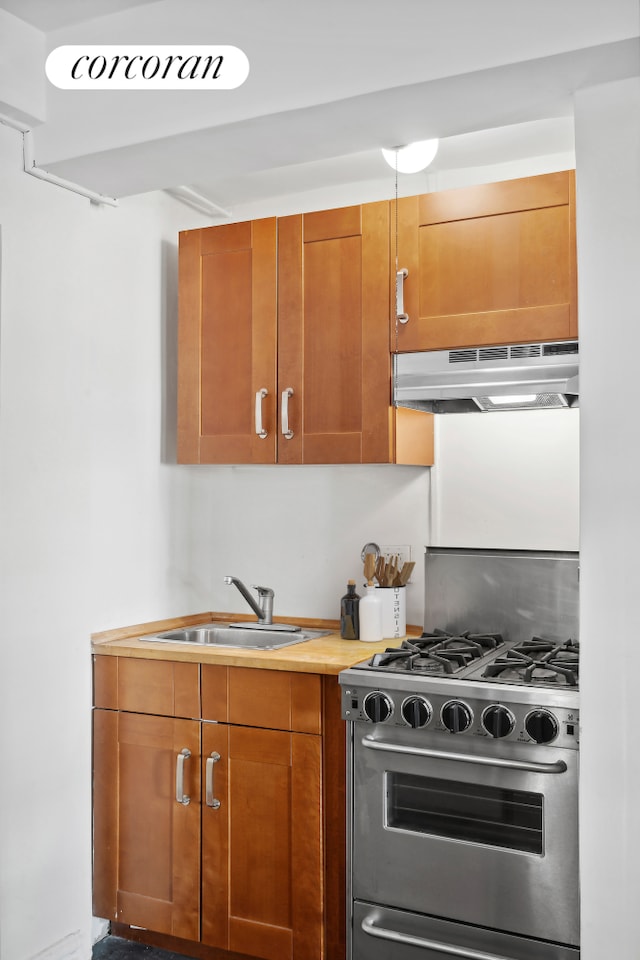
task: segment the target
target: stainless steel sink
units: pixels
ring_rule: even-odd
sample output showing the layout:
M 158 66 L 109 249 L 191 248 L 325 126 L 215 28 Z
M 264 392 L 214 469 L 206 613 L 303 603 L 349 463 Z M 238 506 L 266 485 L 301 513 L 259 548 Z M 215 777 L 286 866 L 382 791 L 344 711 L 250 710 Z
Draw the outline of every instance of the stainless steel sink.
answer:
M 197 626 L 166 631 L 152 636 L 140 637 L 142 641 L 149 642 L 194 644 L 199 645 L 214 645 L 220 647 L 232 647 L 246 649 L 273 650 L 328 635 L 330 631 L 296 629 L 290 630 L 215 624 L 205 624 Z

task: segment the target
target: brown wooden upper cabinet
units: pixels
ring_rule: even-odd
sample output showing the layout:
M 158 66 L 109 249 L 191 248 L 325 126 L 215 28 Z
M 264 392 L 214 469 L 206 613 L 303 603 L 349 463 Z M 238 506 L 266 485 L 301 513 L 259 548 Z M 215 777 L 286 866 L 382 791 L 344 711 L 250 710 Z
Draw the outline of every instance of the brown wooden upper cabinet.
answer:
M 208 228 L 180 233 L 178 404 L 178 461 L 188 463 L 404 463 L 429 465 L 433 462 L 433 423 L 429 414 L 394 409 L 391 404 L 391 363 L 389 333 L 390 206 L 387 201 L 340 209 Z
M 404 283 L 404 311 L 410 319 L 398 325 L 397 350 L 401 352 L 572 338 L 577 337 L 577 294 L 575 224 L 575 179 L 573 170 L 405 198 L 398 201 L 398 267 L 409 270 Z M 395 221 L 392 225 L 392 252 L 395 258 Z M 395 350 L 395 324 L 392 320 L 392 345 Z
M 272 218 L 182 232 L 179 238 L 178 434 L 178 461 L 186 463 L 274 463 L 277 455 L 275 423 L 276 412 L 277 328 L 276 255 L 276 219 Z

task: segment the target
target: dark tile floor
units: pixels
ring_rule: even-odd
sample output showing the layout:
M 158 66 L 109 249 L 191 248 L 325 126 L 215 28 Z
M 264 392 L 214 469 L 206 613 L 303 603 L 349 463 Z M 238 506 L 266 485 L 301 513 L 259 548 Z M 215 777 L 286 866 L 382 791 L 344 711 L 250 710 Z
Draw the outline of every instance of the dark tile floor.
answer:
M 188 960 L 182 955 L 110 935 L 94 944 L 92 955 L 92 960 Z

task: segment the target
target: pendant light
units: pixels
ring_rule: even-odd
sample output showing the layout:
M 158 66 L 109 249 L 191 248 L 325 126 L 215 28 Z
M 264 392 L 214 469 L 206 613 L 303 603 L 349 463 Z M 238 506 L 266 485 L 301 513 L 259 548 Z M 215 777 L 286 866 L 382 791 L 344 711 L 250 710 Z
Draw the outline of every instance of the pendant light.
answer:
M 439 140 L 435 139 L 414 142 L 405 146 L 388 149 L 383 148 L 382 153 L 389 166 L 401 173 L 415 173 L 424 170 L 434 159 L 438 150 Z

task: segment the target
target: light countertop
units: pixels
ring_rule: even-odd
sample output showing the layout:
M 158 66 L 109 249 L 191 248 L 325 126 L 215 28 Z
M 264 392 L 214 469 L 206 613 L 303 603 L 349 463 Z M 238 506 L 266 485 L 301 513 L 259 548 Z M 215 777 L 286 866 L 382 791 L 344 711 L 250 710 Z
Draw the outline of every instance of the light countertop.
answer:
M 374 643 L 342 640 L 339 634 L 337 622 L 333 621 L 304 620 L 299 618 L 294 621 L 304 628 L 332 630 L 327 636 L 306 641 L 276 650 L 252 650 L 179 643 L 144 641 L 143 636 L 177 628 L 211 622 L 240 622 L 247 619 L 233 614 L 205 613 L 106 631 L 92 635 L 92 652 L 97 655 L 194 662 L 319 674 L 336 675 L 342 670 L 371 657 L 375 653 L 400 644 L 401 639 L 389 639 Z M 421 628 L 408 627 L 409 635 L 420 635 Z M 282 622 L 295 622 L 286 618 L 277 618 Z

